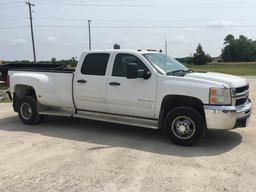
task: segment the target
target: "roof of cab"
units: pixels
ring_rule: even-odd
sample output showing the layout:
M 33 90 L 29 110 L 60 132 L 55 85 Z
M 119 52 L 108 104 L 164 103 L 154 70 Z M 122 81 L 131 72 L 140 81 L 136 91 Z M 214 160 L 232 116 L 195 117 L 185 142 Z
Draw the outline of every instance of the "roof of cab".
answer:
M 162 53 L 162 52 L 155 50 L 139 50 L 123 49 L 106 49 L 102 50 L 89 50 L 84 52 L 87 53 L 135 53 L 139 54 L 150 53 Z

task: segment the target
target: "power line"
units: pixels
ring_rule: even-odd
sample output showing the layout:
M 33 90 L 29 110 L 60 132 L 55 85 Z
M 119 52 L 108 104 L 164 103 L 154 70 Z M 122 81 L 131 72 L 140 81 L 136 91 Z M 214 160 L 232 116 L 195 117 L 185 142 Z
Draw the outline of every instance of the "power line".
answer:
M 21 26 L 10 26 L 4 27 L 0 27 L 0 30 L 4 30 L 13 29 L 18 29 L 30 27 L 27 25 L 23 25 Z
M 109 4 L 103 3 L 84 3 L 64 2 L 50 3 L 44 2 L 40 2 L 41 5 L 45 5 L 68 6 L 80 6 L 103 7 L 143 7 L 141 8 L 156 7 L 166 8 L 175 7 L 190 8 L 197 7 L 195 8 L 220 7 L 233 7 L 237 8 L 246 7 L 255 7 L 256 5 L 256 3 L 254 2 L 240 3 L 241 2 L 225 3 L 197 3 L 177 4 L 179 3 L 173 4 L 130 4 L 118 3 L 120 4 L 114 3 L 107 3 Z
M 256 27 L 256 23 L 255 25 L 240 25 L 226 26 L 222 26 L 200 25 L 196 25 L 170 26 L 165 25 L 159 26 L 98 26 L 94 26 L 90 28 L 99 29 L 178 29 L 197 28 L 209 28 L 213 29 L 226 28 L 231 28 Z M 80 29 L 84 29 L 85 27 L 85 25 L 34 25 L 35 28 L 68 28 L 73 29 L 77 28 Z M 27 28 L 30 26 L 26 25 L 21 25 L 23 26 L 14 26 L 0 27 L 0 30 L 11 29 Z
M 210 25 L 191 25 L 169 26 L 165 25 L 157 26 L 149 26 L 151 25 L 145 26 L 141 26 L 143 25 L 137 26 L 98 26 L 100 25 L 91 27 L 93 28 L 96 29 L 158 29 L 162 28 L 160 29 L 166 28 L 164 29 L 173 28 L 178 28 L 182 29 L 182 28 L 186 29 L 187 28 L 217 28 L 215 29 L 222 28 L 228 28 L 247 27 L 256 27 L 256 23 L 255 25 L 230 25 L 226 26 Z M 80 25 L 35 25 L 35 27 L 42 28 L 83 28 L 86 26 Z
M 12 2 L 0 3 L 0 6 L 6 6 L 16 4 L 20 4 L 24 2 L 22 1 L 14 1 L 16 2 Z
M 201 5 L 211 5 L 209 6 L 216 5 L 223 5 L 223 4 L 227 5 L 231 5 L 231 4 L 235 5 L 254 4 L 255 4 L 255 1 L 240 2 L 236 2 L 232 1 L 227 2 L 220 1 L 222 2 L 179 2 L 175 3 L 175 2 L 170 3 L 166 3 L 162 4 L 161 3 L 159 0 L 156 4 L 153 4 L 154 5 L 164 5 L 162 6 L 168 5 L 172 5 L 170 6 L 177 5 L 179 6 L 190 5 L 196 6 Z M 56 4 L 61 5 L 71 4 L 76 5 L 80 5 L 95 4 L 99 5 L 103 4 L 100 2 L 104 2 L 103 0 L 95 1 L 97 0 L 85 1 L 62 1 L 62 0 L 58 2 L 55 1 Z M 115 1 L 111 0 L 105 0 L 109 2 L 112 1 L 112 3 L 107 3 L 111 5 L 114 4 L 123 5 L 127 5 L 127 4 L 117 3 L 115 2 L 131 2 L 131 0 L 119 0 Z M 47 0 L 43 2 L 42 1 L 37 3 L 42 3 L 42 4 L 46 2 L 46 4 L 48 4 Z M 139 3 L 133 5 L 138 5 L 145 6 L 148 4 L 146 4 L 137 4 Z M 138 0 L 137 0 L 135 0 L 131 3 L 138 2 Z M 98 2 L 96 3 L 89 3 L 91 2 Z M 52 1 L 48 2 L 50 3 L 51 2 L 52 4 Z M 133 4 L 130 4 L 128 5 L 132 5 Z M 152 4 L 149 4 L 149 5 L 153 5 Z M 113 3 L 114 1 L 115 3 Z
M 142 19 L 122 19 L 94 19 L 95 22 L 176 22 L 174 21 L 181 22 L 191 22 L 189 21 L 196 22 L 200 22 L 204 21 L 205 22 L 213 22 L 217 20 L 209 19 L 151 19 L 153 20 L 146 19 L 148 20 Z M 58 21 L 79 21 L 83 22 L 88 19 L 84 18 L 50 18 L 44 17 L 42 18 L 32 18 L 35 20 L 41 20 Z M 243 19 L 239 18 L 237 19 L 222 19 L 220 20 L 245 21 L 255 21 L 256 19 L 256 18 L 247 19 Z
M 0 21 L 16 21 L 27 20 L 27 18 L 11 18 L 5 19 L 1 18 Z
M 25 7 L 22 5 L 13 5 L 15 6 L 2 7 L 0 7 L 0 10 L 5 10 L 19 7 Z
M 100 29 L 159 29 L 178 28 L 182 29 L 182 28 L 186 29 L 187 28 L 214 28 L 218 29 L 219 28 L 228 28 L 245 27 L 256 27 L 256 25 L 235 25 L 229 26 L 207 25 L 197 25 L 191 26 L 187 25 L 189 26 L 93 26 L 93 28 Z

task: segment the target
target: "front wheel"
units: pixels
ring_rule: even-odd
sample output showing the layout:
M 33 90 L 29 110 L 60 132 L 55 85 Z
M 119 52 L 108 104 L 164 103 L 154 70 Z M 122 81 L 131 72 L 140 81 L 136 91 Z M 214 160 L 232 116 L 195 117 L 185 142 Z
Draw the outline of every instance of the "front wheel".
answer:
M 19 103 L 18 114 L 19 112 L 19 117 L 24 124 L 30 125 L 34 125 L 38 123 L 42 119 L 42 115 L 39 115 L 38 113 L 37 104 L 37 100 L 33 97 L 30 96 L 20 99 Z
M 201 115 L 194 109 L 190 107 L 177 107 L 171 111 L 167 114 L 165 120 L 164 129 L 166 133 L 173 143 L 184 146 L 190 146 L 195 144 L 201 140 L 204 136 L 206 132 L 206 127 L 203 119 Z

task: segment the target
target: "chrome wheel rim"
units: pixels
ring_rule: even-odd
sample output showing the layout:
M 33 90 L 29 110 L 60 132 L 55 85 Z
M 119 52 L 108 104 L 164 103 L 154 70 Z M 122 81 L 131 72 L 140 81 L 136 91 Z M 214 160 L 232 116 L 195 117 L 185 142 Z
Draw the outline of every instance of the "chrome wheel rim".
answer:
M 21 114 L 23 118 L 27 120 L 31 118 L 32 116 L 32 110 L 31 106 L 27 103 L 23 103 L 21 106 Z
M 171 125 L 172 131 L 175 136 L 180 139 L 190 139 L 195 133 L 195 124 L 193 120 L 188 117 L 182 116 L 178 116 L 180 117 L 175 118 Z

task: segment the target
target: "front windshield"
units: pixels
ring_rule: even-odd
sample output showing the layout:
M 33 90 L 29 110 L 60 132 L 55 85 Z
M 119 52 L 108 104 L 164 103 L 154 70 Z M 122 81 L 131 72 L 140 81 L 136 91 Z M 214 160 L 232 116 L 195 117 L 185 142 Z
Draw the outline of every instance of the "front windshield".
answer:
M 172 58 L 167 55 L 159 53 L 146 53 L 142 55 L 157 69 L 157 70 L 163 74 L 171 74 L 177 72 L 186 72 L 190 71 L 190 70 L 176 60 Z

